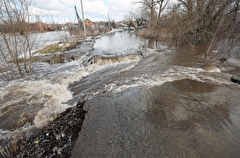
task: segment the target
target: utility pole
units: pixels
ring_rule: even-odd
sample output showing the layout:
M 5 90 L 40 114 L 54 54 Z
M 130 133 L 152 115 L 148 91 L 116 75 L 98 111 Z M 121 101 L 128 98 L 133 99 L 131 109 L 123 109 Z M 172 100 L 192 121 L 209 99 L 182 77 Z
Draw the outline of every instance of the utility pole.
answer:
M 79 26 L 79 29 L 84 31 L 83 26 L 83 24 L 81 19 L 78 14 L 76 6 L 74 6 L 77 18 Z
M 111 30 L 111 26 L 110 22 L 109 13 L 108 14 L 108 18 L 109 30 Z
M 85 21 L 84 16 L 83 5 L 82 0 L 80 0 L 81 2 L 82 16 L 83 21 L 84 35 L 86 39 L 86 32 Z

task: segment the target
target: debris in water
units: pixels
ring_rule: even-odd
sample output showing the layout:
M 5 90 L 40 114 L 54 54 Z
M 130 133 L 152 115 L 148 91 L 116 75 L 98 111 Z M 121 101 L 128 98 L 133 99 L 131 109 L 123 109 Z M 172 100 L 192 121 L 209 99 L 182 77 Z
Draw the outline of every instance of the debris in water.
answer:
M 236 76 L 232 76 L 231 79 L 231 81 L 235 83 L 240 84 L 240 78 Z

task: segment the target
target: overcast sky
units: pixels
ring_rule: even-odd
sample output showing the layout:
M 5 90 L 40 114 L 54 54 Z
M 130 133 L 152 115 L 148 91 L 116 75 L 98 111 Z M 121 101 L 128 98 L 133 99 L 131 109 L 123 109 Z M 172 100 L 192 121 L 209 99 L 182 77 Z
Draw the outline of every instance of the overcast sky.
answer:
M 74 8 L 75 4 L 77 6 L 78 12 L 82 20 L 82 18 L 80 0 L 32 0 L 31 13 L 31 19 L 34 21 L 41 20 L 45 22 L 65 23 L 66 22 L 76 22 L 76 18 Z M 107 21 L 108 19 L 108 12 L 110 16 L 110 19 L 116 21 L 120 21 L 124 19 L 125 14 L 129 13 L 129 12 L 134 10 L 134 7 L 133 2 L 137 0 L 82 0 L 84 8 L 84 13 L 85 19 L 88 18 L 93 21 Z

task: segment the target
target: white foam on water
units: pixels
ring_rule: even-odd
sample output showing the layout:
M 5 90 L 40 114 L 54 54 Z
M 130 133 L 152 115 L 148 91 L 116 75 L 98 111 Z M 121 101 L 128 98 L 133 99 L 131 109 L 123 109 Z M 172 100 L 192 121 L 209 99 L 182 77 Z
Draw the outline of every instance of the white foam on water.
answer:
M 52 65 L 44 64 L 40 66 L 39 72 L 35 76 L 38 80 L 31 80 L 29 76 L 27 80 L 15 80 L 10 82 L 5 86 L 0 89 L 0 101 L 4 104 L 0 106 L 0 110 L 9 106 L 19 106 L 18 103 L 22 103 L 23 109 L 22 115 L 29 113 L 34 116 L 33 125 L 29 125 L 29 121 L 21 127 L 18 127 L 15 131 L 1 130 L 0 133 L 0 137 L 7 134 L 12 135 L 21 131 L 27 130 L 33 127 L 41 127 L 48 124 L 49 122 L 53 120 L 61 113 L 71 106 L 65 103 L 73 97 L 71 93 L 68 88 L 69 84 L 82 79 L 82 78 L 102 69 L 113 67 L 123 64 L 128 65 L 122 69 L 127 70 L 133 67 L 140 61 L 140 57 L 132 59 L 133 58 L 129 59 L 115 63 L 109 63 L 102 65 L 96 63 L 90 64 L 92 65 L 83 66 L 83 58 L 87 58 L 84 56 L 79 59 L 68 63 L 56 65 L 57 66 Z M 37 108 L 31 107 L 26 109 L 24 106 L 40 106 Z M 102 91 L 98 91 L 91 94 L 92 97 Z M 40 74 L 45 72 L 45 71 L 50 73 L 43 75 Z M 40 79 L 36 76 L 41 76 Z M 12 96 L 10 98 L 5 96 Z
M 25 82 L 15 83 L 11 84 L 1 89 L 1 93 L 4 89 L 5 93 L 3 96 L 6 95 L 11 95 L 12 100 L 9 100 L 2 105 L 1 109 L 9 105 L 13 105 L 15 101 L 16 104 L 20 101 L 24 101 L 26 105 L 27 106 L 32 105 L 37 106 L 37 104 L 41 104 L 41 101 L 48 99 L 43 105 L 43 107 L 39 112 L 34 111 L 38 114 L 35 116 L 34 123 L 37 127 L 44 125 L 55 118 L 57 115 L 65 110 L 69 107 L 69 105 L 63 103 L 72 98 L 72 94 L 71 93 L 67 88 L 67 87 L 59 84 L 46 82 L 47 81 L 23 81 Z
M 209 66 L 202 68 L 207 72 L 216 72 L 220 73 L 221 71 L 219 67 L 213 66 Z
M 160 85 L 166 82 L 170 82 L 176 80 L 184 79 L 186 78 L 190 78 L 196 80 L 201 80 L 194 74 L 197 73 L 201 72 L 204 70 L 197 68 L 189 68 L 174 66 L 169 69 L 169 70 L 162 74 L 145 74 L 133 77 L 128 77 L 121 81 L 112 81 L 115 83 L 112 83 L 105 85 L 104 86 L 105 91 L 111 91 L 115 93 L 125 90 L 132 87 L 149 88 Z
M 81 65 L 83 61 L 82 59 L 68 63 L 57 68 L 60 71 L 54 75 L 52 79 L 50 76 L 38 81 L 25 81 L 17 80 L 12 82 L 6 86 L 0 89 L 0 98 L 2 101 L 4 96 L 11 93 L 12 99 L 7 101 L 0 107 L 1 109 L 8 106 L 18 102 L 25 101 L 26 103 L 35 105 L 38 104 L 44 105 L 40 110 L 35 112 L 34 125 L 38 127 L 45 125 L 50 121 L 54 119 L 62 112 L 66 110 L 70 105 L 65 104 L 68 100 L 72 99 L 72 94 L 67 88 L 69 84 L 97 71 L 107 68 L 118 66 L 126 64 L 119 72 L 128 70 L 134 67 L 141 59 L 140 55 L 135 58 L 132 58 L 118 62 L 112 62 L 101 65 L 94 63 L 85 67 Z M 155 86 L 160 85 L 166 82 L 170 82 L 176 80 L 187 79 L 191 79 L 196 80 L 202 82 L 208 81 L 217 83 L 221 84 L 225 81 L 220 81 L 209 76 L 204 74 L 199 73 L 209 72 L 201 68 L 195 68 L 176 66 L 171 66 L 168 70 L 163 73 L 159 74 L 143 74 L 133 77 L 123 77 L 121 81 L 117 80 L 111 82 L 111 83 L 104 85 L 104 88 L 93 92 L 89 92 L 89 94 L 81 94 L 91 97 L 103 91 L 111 91 L 115 93 L 119 92 L 131 87 L 136 87 L 149 88 Z M 66 67 L 72 65 L 76 65 L 76 68 L 69 70 L 61 71 L 61 67 Z
M 51 121 L 57 117 L 58 115 L 59 114 L 64 111 L 70 106 L 66 104 L 63 103 L 65 102 L 72 98 L 72 94 L 71 93 L 67 88 L 68 87 L 58 84 L 53 84 L 47 83 L 39 90 L 43 92 L 41 94 L 45 96 L 45 95 L 50 96 L 50 99 L 44 104 L 44 108 L 41 109 L 35 117 L 34 122 L 34 124 L 38 127 L 40 127 Z M 36 85 L 35 83 L 34 85 Z
M 94 73 L 95 72 L 106 68 L 113 67 L 123 64 L 133 63 L 131 66 L 126 68 L 129 69 L 133 67 L 140 61 L 141 57 L 137 56 L 128 56 L 124 57 L 124 59 L 117 62 L 98 62 L 87 65 L 84 65 L 84 61 L 88 60 L 88 58 L 90 58 L 85 55 L 82 56 L 77 60 L 67 63 L 66 63 L 54 70 L 55 74 L 51 80 L 53 80 L 59 84 L 67 86 L 75 81 L 81 80 L 84 77 Z M 69 66 L 74 66 L 74 68 L 70 70 L 71 69 L 67 69 L 63 71 L 60 70 L 63 68 L 67 67 Z
M 88 71 L 87 72 L 91 74 L 97 71 L 111 68 L 120 67 L 121 67 L 120 71 L 119 68 L 116 73 L 120 73 L 120 72 L 129 70 L 137 65 L 141 58 L 140 56 L 135 56 L 133 59 L 132 57 L 128 58 L 126 56 L 125 60 L 124 60 L 117 62 L 106 62 L 105 64 L 99 63 L 93 63 L 93 64 L 86 67 L 84 68 Z M 115 90 L 113 89 L 117 88 L 116 83 L 112 83 L 112 82 L 107 85 L 104 85 L 108 87 L 107 88 L 103 88 L 92 91 L 85 93 L 80 93 L 80 96 L 87 100 L 92 98 L 99 93 L 103 92 L 107 90 L 108 91 Z
M 34 124 L 38 127 L 40 127 L 55 119 L 60 113 L 66 110 L 69 106 L 69 105 L 63 103 L 65 102 L 71 99 L 72 99 L 72 95 L 70 91 L 67 88 L 69 84 L 79 80 L 85 76 L 86 76 L 103 68 L 95 64 L 91 64 L 93 65 L 89 65 L 86 67 L 80 67 L 72 71 L 65 70 L 67 71 L 63 72 L 59 72 L 61 73 L 58 78 L 58 82 L 54 84 L 50 83 L 44 86 L 45 87 L 41 90 L 43 95 L 48 96 L 53 96 L 44 104 L 44 108 L 40 110 L 36 116 L 35 115 Z M 80 61 L 75 61 L 78 62 Z
M 75 81 L 79 80 L 85 76 L 89 75 L 91 72 L 87 71 L 84 67 L 82 67 L 77 70 L 79 71 L 73 72 L 69 72 L 65 74 L 67 74 L 70 76 L 61 79 L 61 84 L 63 85 L 67 85 L 74 82 Z
M 72 81 L 77 78 L 88 74 L 83 72 L 83 74 L 78 73 L 76 77 L 71 76 L 71 75 L 67 78 L 63 79 L 63 83 L 62 84 L 54 82 L 49 79 L 45 79 L 37 81 L 28 81 L 16 80 L 11 82 L 4 87 L 0 87 L 0 101 L 3 105 L 0 105 L 0 116 L 3 115 L 2 110 L 5 108 L 9 109 L 21 106 L 22 110 L 20 117 L 21 120 L 21 115 L 33 115 L 34 119 L 30 126 L 27 119 L 25 123 L 22 127 L 16 127 L 14 131 L 0 129 L 0 138 L 3 138 L 7 136 L 14 135 L 20 131 L 29 130 L 34 126 L 37 127 L 41 127 L 48 124 L 48 123 L 56 118 L 59 114 L 67 109 L 71 105 L 67 105 L 65 102 L 72 99 L 72 95 L 68 88 L 68 81 Z M 9 112 L 5 110 L 4 113 Z M 11 113 L 6 115 L 12 115 Z M 15 116 L 10 116 L 13 117 Z M 14 120 L 13 123 L 14 125 Z
M 168 70 L 163 73 L 159 74 L 143 74 L 145 75 L 136 76 L 132 78 L 125 78 L 124 80 L 120 81 L 113 81 L 113 83 L 108 84 L 104 86 L 104 91 L 111 91 L 115 93 L 125 90 L 132 87 L 146 88 L 150 88 L 152 87 L 161 85 L 166 82 L 170 82 L 178 80 L 189 79 L 201 82 L 212 82 L 212 83 L 221 85 L 222 84 L 232 84 L 229 80 L 225 79 L 227 80 L 222 79 L 222 80 L 209 76 L 209 72 L 207 69 L 207 71 L 201 68 L 195 68 L 179 66 L 171 66 Z

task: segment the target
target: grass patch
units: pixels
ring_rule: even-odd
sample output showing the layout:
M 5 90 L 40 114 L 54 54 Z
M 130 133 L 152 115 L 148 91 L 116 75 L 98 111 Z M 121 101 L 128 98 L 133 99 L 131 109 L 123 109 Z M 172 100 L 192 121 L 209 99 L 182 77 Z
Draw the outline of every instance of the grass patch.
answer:
M 70 43 L 56 43 L 48 45 L 45 47 L 41 49 L 36 52 L 37 53 L 45 54 L 50 53 L 50 54 L 53 53 L 57 52 L 64 51 L 72 49 L 76 47 L 78 43 L 76 42 L 72 42 Z
M 49 53 L 53 53 L 57 52 L 62 51 L 62 47 L 60 47 L 58 43 L 53 43 L 55 44 L 51 44 L 43 48 L 36 52 L 43 54 Z
M 76 46 L 80 43 L 74 42 L 70 42 L 72 43 L 56 43 L 48 45 L 41 49 L 33 53 L 34 54 L 38 53 L 43 54 L 52 54 L 58 52 L 60 52 L 73 49 L 77 47 Z M 38 61 L 42 58 L 44 57 L 38 56 L 32 56 L 31 58 L 23 59 L 25 58 L 21 58 L 15 59 L 18 61 L 10 60 L 6 62 L 10 63 L 14 63 L 18 62 L 16 63 L 29 62 L 33 62 Z

